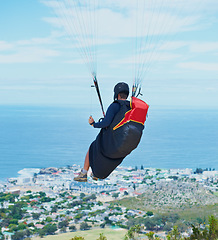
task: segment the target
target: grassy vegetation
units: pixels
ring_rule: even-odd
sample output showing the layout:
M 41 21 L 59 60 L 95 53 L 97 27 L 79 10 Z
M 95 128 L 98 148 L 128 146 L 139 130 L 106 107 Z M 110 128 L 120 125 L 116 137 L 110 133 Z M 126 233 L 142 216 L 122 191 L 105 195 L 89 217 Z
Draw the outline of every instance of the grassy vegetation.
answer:
M 182 211 L 178 211 L 179 216 L 183 219 L 188 220 L 186 221 L 191 221 L 198 218 L 205 219 L 203 218 L 208 219 L 208 216 L 215 215 L 213 216 L 218 217 L 218 204 L 214 204 L 216 205 L 199 206 L 197 207 L 193 206 L 192 208 L 187 208 Z
M 127 198 L 124 198 L 120 200 L 116 200 L 110 203 L 112 204 L 116 204 L 121 205 L 127 208 L 132 209 L 138 209 L 146 211 L 148 210 L 144 204 L 144 202 L 143 198 L 135 197 L 131 197 Z
M 95 229 L 84 231 L 78 231 L 74 232 L 66 233 L 55 235 L 50 235 L 43 238 L 37 237 L 33 237 L 32 240 L 69 240 L 74 237 L 77 236 L 81 236 L 85 238 L 87 240 L 95 240 L 99 238 L 101 232 L 102 233 L 107 237 L 107 240 L 122 240 L 127 232 L 127 230 L 114 230 L 110 228 L 106 228 L 104 229 Z
M 208 219 L 208 216 L 215 215 L 213 216 L 218 217 L 218 204 L 213 204 L 215 205 L 210 205 L 192 206 L 192 207 L 184 205 L 182 208 L 174 208 L 164 207 L 160 209 L 156 209 L 152 210 L 154 214 L 157 213 L 177 213 L 180 217 L 180 218 L 185 220 L 188 221 L 196 220 L 198 218 L 204 219 Z M 120 200 L 114 201 L 114 204 L 117 204 L 123 206 L 127 208 L 140 210 L 147 211 L 151 210 L 151 208 L 147 208 L 146 205 L 145 199 L 142 197 L 135 197 L 131 198 L 127 198 Z
M 217 196 L 218 196 L 218 192 L 214 192 L 214 195 Z

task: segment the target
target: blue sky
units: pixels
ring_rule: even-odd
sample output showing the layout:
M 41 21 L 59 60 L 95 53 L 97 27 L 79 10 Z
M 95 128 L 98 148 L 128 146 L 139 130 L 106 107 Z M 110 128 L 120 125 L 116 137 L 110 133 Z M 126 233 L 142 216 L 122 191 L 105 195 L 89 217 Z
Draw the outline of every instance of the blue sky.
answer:
M 135 76 L 134 69 L 144 62 L 142 78 L 143 99 L 151 105 L 156 106 L 179 107 L 183 106 L 192 107 L 203 107 L 218 108 L 218 4 L 217 0 L 191 0 L 162 0 L 142 1 L 150 3 L 146 7 L 147 14 L 142 14 L 142 5 L 136 6 L 137 1 L 129 0 L 104 0 L 95 12 L 98 17 L 98 38 L 94 44 L 97 48 L 97 73 L 105 107 L 111 102 L 113 87 L 118 81 L 125 81 L 131 85 Z M 82 105 L 90 101 L 95 105 L 99 104 L 94 90 L 90 87 L 92 83 L 91 75 L 83 56 L 78 51 L 92 45 L 90 39 L 92 26 L 85 17 L 84 22 L 88 29 L 84 36 L 87 42 L 81 42 L 81 30 L 69 29 L 68 25 L 73 23 L 61 20 L 62 15 L 74 17 L 81 13 L 80 11 L 67 13 L 67 6 L 62 6 L 58 0 L 59 6 L 48 0 L 8 0 L 0 2 L 0 104 L 56 105 Z M 144 41 L 137 43 L 144 48 L 139 54 L 135 50 L 137 36 Z M 176 6 L 171 6 L 172 2 L 177 2 Z M 151 56 L 151 49 L 155 50 Z M 138 17 L 139 24 L 135 22 Z M 74 23 L 77 29 L 76 19 Z M 98 1 L 93 0 L 92 4 Z M 157 44 L 156 39 L 160 40 Z

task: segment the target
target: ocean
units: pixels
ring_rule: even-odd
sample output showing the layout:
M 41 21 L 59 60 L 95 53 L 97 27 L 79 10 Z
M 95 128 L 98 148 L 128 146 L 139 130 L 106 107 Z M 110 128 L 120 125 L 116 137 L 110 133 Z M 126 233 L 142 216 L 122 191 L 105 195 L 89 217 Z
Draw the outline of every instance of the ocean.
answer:
M 17 177 L 19 169 L 28 168 L 61 167 L 74 164 L 82 165 L 88 148 L 90 144 L 95 138 L 99 131 L 98 129 L 94 129 L 88 125 L 89 110 L 84 108 L 62 107 L 22 106 L 0 106 L 0 180 L 5 180 L 10 177 Z M 129 166 L 162 168 L 166 169 L 173 168 L 190 168 L 194 169 L 199 168 L 218 169 L 218 110 L 206 109 L 165 109 L 151 106 L 149 112 L 143 136 L 137 149 L 135 150 L 123 161 L 122 166 Z

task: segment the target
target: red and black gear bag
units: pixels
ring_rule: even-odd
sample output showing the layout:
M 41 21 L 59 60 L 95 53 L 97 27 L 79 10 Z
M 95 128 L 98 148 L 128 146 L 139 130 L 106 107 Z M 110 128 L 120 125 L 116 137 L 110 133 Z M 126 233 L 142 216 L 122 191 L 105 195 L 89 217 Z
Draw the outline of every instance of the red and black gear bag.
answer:
M 112 158 L 117 158 L 124 157 L 137 147 L 140 141 L 144 127 L 144 123 L 145 123 L 148 110 L 149 107 L 147 103 L 135 97 L 132 97 L 130 102 L 126 101 L 119 100 L 117 101 L 121 106 L 119 111 L 116 115 L 108 129 L 102 129 L 103 134 L 102 135 L 102 153 L 106 156 Z
M 146 120 L 147 113 L 148 111 L 149 105 L 143 101 L 135 97 L 132 97 L 130 103 L 130 110 L 126 112 L 124 118 L 112 129 L 115 130 L 118 128 L 131 121 L 134 122 L 139 123 L 143 125 L 145 125 L 144 124 Z

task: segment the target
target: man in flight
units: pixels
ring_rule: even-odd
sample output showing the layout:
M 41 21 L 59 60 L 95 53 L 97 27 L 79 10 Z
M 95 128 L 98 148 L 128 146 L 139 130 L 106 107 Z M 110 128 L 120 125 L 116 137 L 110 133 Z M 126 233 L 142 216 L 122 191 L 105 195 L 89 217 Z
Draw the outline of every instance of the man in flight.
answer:
M 84 165 L 80 172 L 78 176 L 73 179 L 76 181 L 83 182 L 87 182 L 87 174 L 91 165 L 92 171 L 91 176 L 93 180 L 97 180 L 99 178 L 103 179 L 107 177 L 122 161 L 124 157 L 112 158 L 107 156 L 107 154 L 102 154 L 102 148 L 101 143 L 102 135 L 104 135 L 103 129 L 106 131 L 110 131 L 109 129 L 111 124 L 116 117 L 121 118 L 124 116 L 118 117 L 121 110 L 125 112 L 130 110 L 130 103 L 127 99 L 129 94 L 129 88 L 128 84 L 122 82 L 117 84 L 114 88 L 114 101 L 107 109 L 105 118 L 100 122 L 95 122 L 91 115 L 88 121 L 90 125 L 96 128 L 100 128 L 102 129 L 95 141 L 91 144 L 89 149 L 86 155 Z

